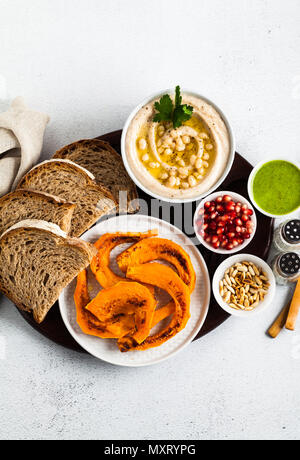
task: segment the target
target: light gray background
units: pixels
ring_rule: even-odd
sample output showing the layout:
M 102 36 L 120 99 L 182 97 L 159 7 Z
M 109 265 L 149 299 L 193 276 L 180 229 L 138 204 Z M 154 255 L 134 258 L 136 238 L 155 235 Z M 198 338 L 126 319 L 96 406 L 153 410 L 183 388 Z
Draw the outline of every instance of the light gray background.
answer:
M 46 133 L 43 157 L 47 158 L 59 147 L 83 137 L 91 137 L 121 128 L 130 110 L 147 95 L 178 83 L 212 98 L 223 108 L 234 126 L 238 151 L 253 163 L 274 154 L 282 154 L 292 159 L 299 157 L 300 75 L 300 2 L 296 0 L 152 0 L 0 0 L 0 84 L 1 108 L 5 108 L 13 96 L 23 95 L 30 106 L 50 114 L 51 122 Z M 155 367 L 136 369 L 117 368 L 52 344 L 29 327 L 9 301 L 0 296 L 0 438 L 155 439 L 233 439 L 265 438 L 300 439 L 300 323 L 295 333 L 285 332 L 274 342 L 264 333 L 289 294 L 287 289 L 279 289 L 273 307 L 263 315 L 250 321 L 231 319 L 205 338 L 192 344 L 176 357 Z

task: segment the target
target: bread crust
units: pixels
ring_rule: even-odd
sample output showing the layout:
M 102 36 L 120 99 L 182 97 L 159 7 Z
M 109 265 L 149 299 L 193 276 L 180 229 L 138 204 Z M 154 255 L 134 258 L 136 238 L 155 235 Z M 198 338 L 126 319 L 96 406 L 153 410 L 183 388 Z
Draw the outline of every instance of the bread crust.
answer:
M 77 248 L 85 255 L 87 256 L 87 261 L 86 265 L 82 269 L 86 268 L 97 253 L 95 246 L 78 238 L 63 237 L 52 232 L 48 230 L 36 227 L 28 227 L 24 226 L 24 227 L 15 228 L 7 231 L 0 239 L 0 245 L 4 243 L 2 241 L 14 234 L 18 234 L 22 233 L 27 230 L 34 230 L 41 233 L 49 234 L 54 237 L 57 245 L 73 246 Z M 5 286 L 1 284 L 1 279 L 0 282 L 0 291 L 4 294 L 20 309 L 24 311 L 31 312 L 32 310 L 30 307 L 23 304 L 14 296 L 14 293 L 9 291 Z M 37 323 L 41 323 L 44 319 L 46 315 L 39 315 L 39 312 L 37 310 L 33 310 L 33 314 L 34 318 Z M 77 276 L 78 273 L 76 273 L 73 279 Z M 49 311 L 51 307 L 50 307 L 47 312 Z
M 64 147 L 59 150 L 54 154 L 53 159 L 58 158 L 64 159 L 68 159 L 68 157 L 72 156 L 72 152 L 76 151 L 78 148 L 83 147 L 91 149 L 96 152 L 97 150 L 101 151 L 105 151 L 113 157 L 118 164 L 121 169 L 120 173 L 126 176 L 127 185 L 126 190 L 128 194 L 127 205 L 128 208 L 127 213 L 135 213 L 139 211 L 140 207 L 138 203 L 138 195 L 136 186 L 132 180 L 129 176 L 125 168 L 121 157 L 118 153 L 108 142 L 98 139 L 84 139 L 72 143 Z M 99 181 L 96 182 L 100 185 L 102 184 Z M 118 201 L 116 196 L 114 201 Z
M 62 198 L 43 192 L 33 190 L 25 189 L 18 189 L 13 192 L 7 194 L 0 198 L 0 212 L 5 205 L 9 204 L 12 199 L 16 197 L 22 198 L 27 196 L 36 200 L 41 199 L 46 202 L 60 206 L 65 210 L 65 214 L 64 218 L 60 222 L 60 228 L 67 233 L 69 232 L 72 218 L 74 210 L 75 210 L 76 204 L 68 202 Z M 2 232 L 0 230 L 0 237 Z M 23 218 L 19 220 L 24 220 Z M 17 223 L 17 219 L 15 223 Z

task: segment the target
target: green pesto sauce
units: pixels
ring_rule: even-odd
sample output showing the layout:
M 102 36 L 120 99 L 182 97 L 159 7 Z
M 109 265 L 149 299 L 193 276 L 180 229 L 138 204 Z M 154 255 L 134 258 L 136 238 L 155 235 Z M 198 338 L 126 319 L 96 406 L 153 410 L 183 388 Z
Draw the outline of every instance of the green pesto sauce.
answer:
M 300 204 L 300 171 L 297 166 L 287 161 L 279 160 L 276 160 L 265 163 L 257 172 L 253 181 L 253 194 L 255 202 L 265 211 L 271 214 L 278 215 L 282 215 L 290 213 L 297 209 Z

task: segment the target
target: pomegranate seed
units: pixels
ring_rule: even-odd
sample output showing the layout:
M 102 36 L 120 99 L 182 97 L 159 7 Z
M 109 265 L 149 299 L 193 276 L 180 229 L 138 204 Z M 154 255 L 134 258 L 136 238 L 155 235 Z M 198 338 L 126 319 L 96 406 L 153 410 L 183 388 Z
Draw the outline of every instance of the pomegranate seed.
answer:
M 218 212 L 219 213 L 223 213 L 224 211 L 224 207 L 222 205 L 218 204 L 216 207 L 216 209 Z
M 213 223 L 212 221 L 209 225 L 209 228 L 213 230 L 216 230 L 217 226 L 217 223 L 213 221 Z
M 207 230 L 208 226 L 208 223 L 204 223 L 202 227 L 204 229 L 202 230 Z
M 236 234 L 237 232 L 238 234 L 242 232 L 242 227 L 238 226 L 237 226 L 235 230 L 236 230 Z
M 235 210 L 235 206 L 234 202 L 230 201 L 226 204 L 226 211 L 233 211 Z
M 211 203 L 209 201 L 204 203 L 204 207 L 207 209 L 210 207 Z
M 239 214 L 240 214 L 241 210 L 241 206 L 237 205 L 236 204 L 235 209 L 236 213 Z
M 246 228 L 248 229 L 253 227 L 253 222 L 250 220 L 249 219 L 246 223 Z
M 243 224 L 242 220 L 240 218 L 236 218 L 235 217 L 234 222 L 237 226 L 242 226 Z
M 227 235 L 229 239 L 233 239 L 235 236 L 235 232 L 230 232 L 228 233 L 227 234 Z
M 211 239 L 211 241 L 213 244 L 217 242 L 219 242 L 219 240 L 218 236 L 214 235 L 213 235 Z
M 232 250 L 234 247 L 232 243 L 228 243 L 226 246 L 227 251 L 228 250 Z
M 218 235 L 222 235 L 224 233 L 225 229 L 224 227 L 218 227 L 217 232 Z
M 223 197 L 222 196 L 218 196 L 215 201 L 217 202 L 215 203 L 222 203 L 223 199 Z
M 246 214 L 242 214 L 241 219 L 243 222 L 247 222 L 249 219 L 249 218 Z
M 224 228 L 226 224 L 225 223 L 224 221 L 220 220 L 218 220 L 218 227 L 223 227 Z
M 239 245 L 238 241 L 235 237 L 232 241 L 233 246 L 236 247 Z
M 207 243 L 211 243 L 211 237 L 210 236 L 206 236 L 205 239 L 205 240 Z
M 221 246 L 224 248 L 227 246 L 228 242 L 229 241 L 225 238 L 221 243 Z
M 226 203 L 232 201 L 232 197 L 229 195 L 224 195 L 223 198 L 223 202 Z
M 208 208 L 208 212 L 211 213 L 213 213 L 215 210 L 216 209 L 214 205 L 212 205 Z
M 249 239 L 251 235 L 250 235 L 249 231 L 248 233 L 245 233 L 244 236 L 245 239 Z
M 230 211 L 228 214 L 231 220 L 233 220 L 237 217 L 237 213 L 234 211 Z
M 250 209 L 245 209 L 244 212 L 244 214 L 248 216 L 252 216 L 253 215 L 253 211 Z
M 215 241 L 217 242 L 213 243 L 213 247 L 216 249 L 218 249 L 220 246 L 220 241 Z
M 215 212 L 213 212 L 210 216 L 211 220 L 217 219 L 215 218 L 219 215 Z
M 240 237 L 239 239 L 238 237 L 238 241 L 239 245 L 243 244 L 244 240 L 244 239 Z
M 243 210 L 247 210 L 248 209 L 248 205 L 247 204 L 243 204 L 242 207 Z

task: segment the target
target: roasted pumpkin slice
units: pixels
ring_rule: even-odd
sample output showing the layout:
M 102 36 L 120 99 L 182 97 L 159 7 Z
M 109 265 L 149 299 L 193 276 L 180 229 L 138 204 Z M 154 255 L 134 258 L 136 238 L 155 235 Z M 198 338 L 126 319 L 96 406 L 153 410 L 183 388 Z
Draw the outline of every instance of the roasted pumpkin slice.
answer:
M 126 243 L 133 243 L 139 240 L 157 235 L 159 231 L 155 230 L 151 230 L 144 233 L 108 233 L 103 235 L 95 244 L 95 245 L 98 250 L 98 254 L 93 259 L 91 263 L 91 269 L 100 285 L 104 288 L 109 288 L 121 281 L 125 280 L 113 272 L 110 268 L 110 253 L 118 245 Z
M 174 301 L 175 305 L 175 312 L 168 326 L 158 333 L 146 338 L 143 343 L 138 344 L 133 336 L 125 337 L 118 340 L 118 344 L 120 351 L 125 352 L 132 350 L 144 350 L 159 346 L 174 336 L 185 327 L 190 317 L 190 289 L 170 267 L 157 263 L 150 263 L 127 268 L 127 277 L 136 281 L 149 283 L 167 291 Z
M 88 292 L 87 271 L 83 270 L 77 277 L 77 284 L 74 295 L 74 299 L 77 313 L 77 322 L 83 332 L 90 335 L 102 338 L 120 338 L 130 333 L 133 334 L 135 331 L 135 325 L 134 318 L 125 315 L 113 318 L 108 322 L 99 321 L 91 312 L 86 309 L 86 307 L 90 302 L 90 297 Z
M 111 321 L 115 318 L 124 317 L 122 316 L 134 318 L 135 329 L 132 337 L 134 341 L 141 344 L 149 334 L 151 329 L 154 312 L 156 305 L 156 300 L 150 292 L 148 288 L 137 282 L 131 282 L 121 281 L 110 288 L 102 290 L 98 294 L 85 308 L 95 316 L 102 322 Z
M 154 313 L 152 324 L 152 328 L 156 326 L 158 323 L 175 313 L 175 305 L 174 301 L 171 301 L 171 302 L 156 310 Z
M 148 238 L 150 239 L 145 239 L 138 242 L 123 252 L 117 257 L 117 262 L 121 270 L 126 273 L 128 267 L 135 266 L 155 260 L 165 260 L 175 267 L 180 277 L 189 287 L 191 292 L 195 289 L 196 276 L 190 257 L 182 247 L 170 240 L 161 238 Z

